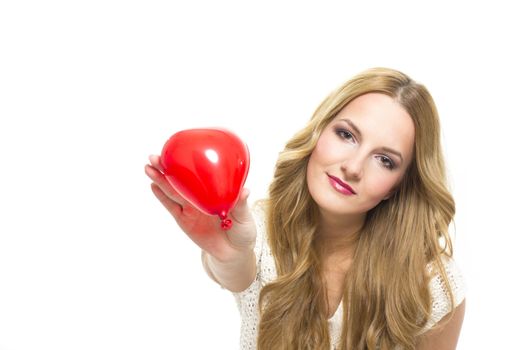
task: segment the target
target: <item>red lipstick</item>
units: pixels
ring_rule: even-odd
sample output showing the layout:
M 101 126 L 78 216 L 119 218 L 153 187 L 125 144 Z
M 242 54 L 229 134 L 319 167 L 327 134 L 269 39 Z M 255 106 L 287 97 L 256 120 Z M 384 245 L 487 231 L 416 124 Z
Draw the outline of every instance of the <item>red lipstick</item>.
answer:
M 327 174 L 329 178 L 329 180 L 333 188 L 337 191 L 343 194 L 348 195 L 355 195 L 356 193 L 352 188 L 352 187 L 347 184 L 342 180 L 334 176 Z

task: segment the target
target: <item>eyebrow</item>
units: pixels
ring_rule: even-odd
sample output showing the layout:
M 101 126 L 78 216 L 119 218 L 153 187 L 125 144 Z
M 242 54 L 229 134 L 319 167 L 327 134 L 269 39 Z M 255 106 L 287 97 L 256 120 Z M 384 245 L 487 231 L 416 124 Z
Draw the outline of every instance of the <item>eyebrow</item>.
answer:
M 342 118 L 342 119 L 339 120 L 346 122 L 357 134 L 361 139 L 362 135 L 362 134 L 360 130 L 351 120 Z M 379 149 L 385 152 L 393 154 L 397 156 L 403 161 L 403 157 L 402 157 L 401 153 L 391 148 L 387 147 L 382 147 Z

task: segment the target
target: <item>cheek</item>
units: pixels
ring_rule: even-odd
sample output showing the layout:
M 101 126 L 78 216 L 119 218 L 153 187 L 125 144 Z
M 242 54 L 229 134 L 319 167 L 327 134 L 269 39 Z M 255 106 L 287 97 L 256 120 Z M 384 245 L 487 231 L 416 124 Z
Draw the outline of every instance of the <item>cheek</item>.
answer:
M 314 164 L 319 165 L 328 165 L 332 163 L 337 161 L 338 157 L 336 149 L 338 149 L 331 138 L 327 134 L 322 134 L 318 141 L 314 150 L 311 155 L 310 159 Z
M 385 176 L 383 173 L 383 176 L 379 175 L 372 177 L 367 183 L 368 191 L 374 198 L 378 199 L 382 199 L 390 193 L 397 183 L 399 179 L 399 176 L 391 176 L 393 175 Z

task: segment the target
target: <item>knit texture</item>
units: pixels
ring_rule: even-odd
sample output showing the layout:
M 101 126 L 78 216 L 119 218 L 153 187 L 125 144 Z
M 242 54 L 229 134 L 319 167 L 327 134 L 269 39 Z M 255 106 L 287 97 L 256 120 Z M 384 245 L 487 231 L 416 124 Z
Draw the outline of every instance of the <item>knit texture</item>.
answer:
M 257 271 L 255 279 L 249 287 L 240 293 L 233 293 L 239 309 L 241 318 L 240 350 L 256 350 L 259 317 L 258 306 L 260 292 L 263 286 L 276 279 L 277 275 L 274 259 L 267 241 L 265 214 L 262 207 L 258 206 L 252 211 L 257 227 L 257 236 L 254 250 L 257 263 Z M 452 309 L 446 290 L 445 282 L 439 274 L 431 278 L 430 287 L 432 298 L 432 310 L 430 319 L 425 326 L 425 331 L 431 328 Z M 459 305 L 465 297 L 465 289 L 463 277 L 454 260 L 443 256 L 443 261 L 456 304 Z M 332 347 L 335 350 L 340 340 L 343 313 L 342 301 L 333 316 L 328 321 Z

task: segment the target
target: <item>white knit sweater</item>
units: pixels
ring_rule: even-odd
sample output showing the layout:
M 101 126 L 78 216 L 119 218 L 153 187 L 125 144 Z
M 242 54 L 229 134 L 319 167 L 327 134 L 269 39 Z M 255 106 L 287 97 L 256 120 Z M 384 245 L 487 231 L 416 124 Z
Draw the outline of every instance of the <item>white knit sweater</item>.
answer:
M 253 212 L 257 227 L 257 235 L 256 244 L 254 249 L 257 262 L 257 272 L 255 280 L 246 290 L 234 294 L 241 316 L 241 327 L 240 350 L 256 350 L 259 317 L 258 304 L 260 291 L 264 285 L 276 279 L 277 275 L 274 259 L 267 241 L 265 218 L 264 212 L 260 207 L 256 207 Z M 430 286 L 432 297 L 432 310 L 431 317 L 425 327 L 425 331 L 429 329 L 443 317 L 451 311 L 451 304 L 446 292 L 445 283 L 438 274 L 431 281 Z M 465 296 L 465 287 L 463 277 L 454 260 L 444 256 L 443 260 L 457 306 L 462 302 Z M 333 316 L 328 321 L 332 347 L 335 350 L 341 334 L 342 318 L 342 301 Z

